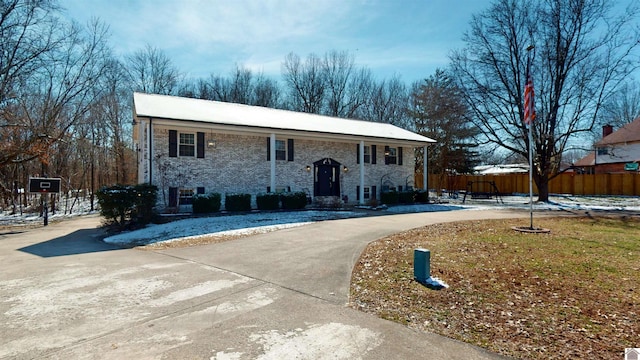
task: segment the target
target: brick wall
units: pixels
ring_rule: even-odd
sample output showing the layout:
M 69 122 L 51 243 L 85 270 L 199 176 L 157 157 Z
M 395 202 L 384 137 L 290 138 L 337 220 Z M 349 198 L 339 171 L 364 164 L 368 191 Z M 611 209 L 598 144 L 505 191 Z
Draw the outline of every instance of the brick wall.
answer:
M 154 126 L 153 183 L 159 187 L 159 201 L 162 206 L 168 204 L 168 187 L 191 188 L 204 187 L 206 193 L 217 192 L 222 194 L 223 202 L 225 193 L 250 193 L 255 207 L 255 194 L 267 192 L 270 181 L 270 163 L 267 159 L 267 136 L 212 133 L 204 129 L 198 131 L 205 132 L 205 144 L 210 140 L 215 140 L 216 148 L 210 148 L 205 145 L 205 157 L 168 157 L 168 135 L 169 129 L 181 131 L 178 127 L 164 127 Z M 294 137 L 294 161 L 276 160 L 276 187 L 289 188 L 293 191 L 305 191 L 313 195 L 314 184 L 313 163 L 326 158 L 331 158 L 340 164 L 340 183 L 342 195 L 348 197 L 349 203 L 354 204 L 357 198 L 356 189 L 360 182 L 360 166 L 357 162 L 356 151 L 356 142 L 351 143 L 313 140 Z M 406 179 L 413 180 L 414 166 L 413 148 L 403 147 L 403 165 L 384 165 L 384 146 L 389 144 L 378 143 L 377 148 L 377 164 L 365 164 L 365 186 L 376 186 L 379 193 L 383 177 L 394 186 L 406 187 Z M 276 135 L 277 140 L 287 140 L 287 137 Z M 190 129 L 183 132 L 197 132 Z M 349 171 L 342 170 L 345 165 Z M 307 166 L 312 170 L 307 172 Z

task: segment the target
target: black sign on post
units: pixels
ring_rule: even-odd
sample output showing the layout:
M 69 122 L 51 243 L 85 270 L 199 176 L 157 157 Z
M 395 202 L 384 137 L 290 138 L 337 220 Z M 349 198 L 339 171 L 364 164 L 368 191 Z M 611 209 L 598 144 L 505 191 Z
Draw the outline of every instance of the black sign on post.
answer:
M 29 192 L 34 193 L 41 193 L 43 200 L 43 208 L 44 226 L 48 226 L 48 206 L 47 201 L 49 193 L 59 193 L 61 180 L 60 178 L 29 178 Z
M 29 192 L 36 193 L 59 193 L 60 189 L 61 179 L 59 178 L 29 178 Z

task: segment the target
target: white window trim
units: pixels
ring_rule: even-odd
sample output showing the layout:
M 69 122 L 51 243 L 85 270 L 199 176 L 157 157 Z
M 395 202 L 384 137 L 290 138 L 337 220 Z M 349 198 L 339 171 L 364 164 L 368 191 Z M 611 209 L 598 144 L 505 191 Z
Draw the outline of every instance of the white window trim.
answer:
M 185 132 L 178 132 L 178 142 L 178 146 L 177 153 L 178 157 L 185 157 L 192 158 L 196 157 L 197 153 L 197 136 L 195 133 Z M 192 146 L 193 148 L 193 155 L 182 155 L 182 151 L 181 153 L 182 146 Z M 193 144 L 186 144 L 182 143 L 182 135 L 189 135 L 193 136 Z
M 275 160 L 278 161 L 287 161 L 288 155 L 288 147 L 287 140 L 276 139 L 275 144 Z M 278 154 L 279 152 L 278 147 L 278 143 L 282 143 L 284 148 L 283 150 L 280 150 L 280 153 L 284 153 L 284 157 L 282 159 L 278 158 Z

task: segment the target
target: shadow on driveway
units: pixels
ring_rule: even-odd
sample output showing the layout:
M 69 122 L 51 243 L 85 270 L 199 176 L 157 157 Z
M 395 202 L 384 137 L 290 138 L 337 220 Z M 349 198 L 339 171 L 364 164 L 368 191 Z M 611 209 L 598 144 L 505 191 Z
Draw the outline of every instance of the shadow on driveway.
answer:
M 83 254 L 117 250 L 122 250 L 120 247 L 105 243 L 99 240 L 102 230 L 98 229 L 81 229 L 67 235 L 36 244 L 17 249 L 20 251 L 42 257 L 52 257 Z

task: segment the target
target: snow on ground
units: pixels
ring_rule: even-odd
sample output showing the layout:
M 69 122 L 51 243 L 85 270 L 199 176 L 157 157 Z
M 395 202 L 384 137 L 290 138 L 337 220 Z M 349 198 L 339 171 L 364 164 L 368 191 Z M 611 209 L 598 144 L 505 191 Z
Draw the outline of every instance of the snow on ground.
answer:
M 280 229 L 300 226 L 314 222 L 371 215 L 371 211 L 356 209 L 354 211 L 314 210 L 283 212 L 258 212 L 242 215 L 221 215 L 180 220 L 160 225 L 151 225 L 145 228 L 108 237 L 104 241 L 120 245 L 143 245 L 166 241 L 173 241 L 208 236 L 241 235 L 263 233 Z M 427 212 L 459 210 L 514 209 L 529 210 L 529 194 L 502 197 L 498 199 L 477 200 L 469 199 L 463 204 L 462 197 L 454 198 L 436 198 L 434 193 L 433 199 L 438 199 L 436 204 L 405 205 L 393 206 L 373 212 L 376 215 Z M 608 211 L 623 211 L 640 212 L 640 197 L 551 195 L 548 203 L 534 203 L 534 211 L 587 211 L 591 210 Z M 0 212 L 0 225 L 17 225 L 42 223 L 42 219 L 35 214 L 15 215 Z M 89 213 L 87 206 L 80 204 L 73 214 L 65 214 L 61 211 L 50 217 L 50 221 Z
M 305 225 L 317 221 L 356 217 L 366 214 L 349 211 L 311 211 L 274 212 L 254 213 L 242 215 L 226 215 L 179 220 L 164 224 L 147 226 L 147 228 L 119 234 L 105 238 L 105 242 L 121 245 L 144 245 L 164 241 L 184 240 L 202 236 L 220 236 L 254 234 Z

